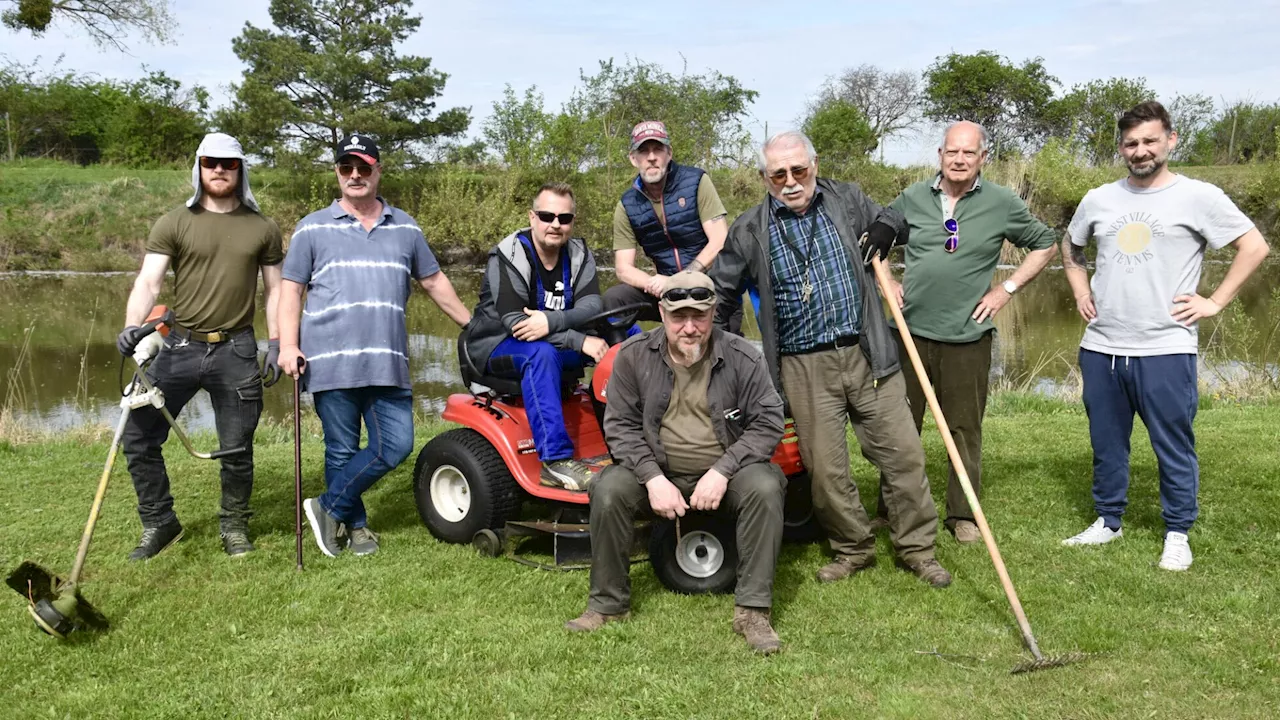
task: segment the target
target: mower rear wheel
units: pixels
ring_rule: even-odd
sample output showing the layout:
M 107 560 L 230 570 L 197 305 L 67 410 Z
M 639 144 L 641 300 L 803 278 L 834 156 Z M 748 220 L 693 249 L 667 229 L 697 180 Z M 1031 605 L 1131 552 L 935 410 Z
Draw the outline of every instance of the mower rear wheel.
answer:
M 817 519 L 813 508 L 811 482 L 808 473 L 798 473 L 789 477 L 785 496 L 783 540 L 787 542 L 800 543 L 811 543 L 824 538 L 824 531 Z
M 672 591 L 684 594 L 728 593 L 735 588 L 738 562 L 735 527 L 731 520 L 715 516 L 692 514 L 679 519 L 679 537 L 675 520 L 657 520 L 652 528 L 649 548 L 651 565 L 660 582 Z
M 478 532 L 484 529 L 499 530 L 519 509 L 521 498 L 519 487 L 495 448 L 478 432 L 466 428 L 447 431 L 433 438 L 419 453 L 414 469 L 414 497 L 420 517 L 433 536 L 446 542 L 461 544 L 471 543 Z

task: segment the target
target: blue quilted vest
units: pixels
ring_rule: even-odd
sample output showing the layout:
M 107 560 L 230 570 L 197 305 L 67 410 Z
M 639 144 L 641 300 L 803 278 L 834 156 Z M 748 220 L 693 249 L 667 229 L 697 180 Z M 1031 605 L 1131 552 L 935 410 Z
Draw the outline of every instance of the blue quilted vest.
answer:
M 672 275 L 686 267 L 706 245 L 708 240 L 703 230 L 697 204 L 697 192 L 704 170 L 694 167 L 680 165 L 672 161 L 669 166 L 663 193 L 663 212 L 666 220 L 658 217 L 653 205 L 643 192 L 642 180 L 638 175 L 631 186 L 622 197 L 622 202 L 640 247 L 653 262 L 660 275 Z

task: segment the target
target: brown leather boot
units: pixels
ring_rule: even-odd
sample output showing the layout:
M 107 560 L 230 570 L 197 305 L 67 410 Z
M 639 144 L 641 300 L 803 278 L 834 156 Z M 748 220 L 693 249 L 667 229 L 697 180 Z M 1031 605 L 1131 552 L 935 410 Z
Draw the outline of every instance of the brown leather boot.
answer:
M 876 564 L 875 557 L 871 555 L 863 557 L 842 555 L 836 557 L 834 561 L 819 569 L 816 575 L 818 582 L 829 583 L 844 579 L 857 572 L 871 568 Z
M 586 610 L 578 617 L 565 623 L 564 628 L 571 632 L 592 632 L 598 630 L 608 623 L 623 621 L 629 619 L 630 611 L 612 615 L 603 614 L 593 610 Z
M 770 614 L 768 610 L 739 606 L 735 606 L 732 626 L 735 633 L 742 635 L 753 651 L 763 655 L 768 655 L 778 652 L 781 646 L 780 639 L 770 624 Z
M 910 571 L 923 581 L 935 588 L 944 588 L 950 585 L 952 581 L 952 576 L 935 558 L 931 558 L 909 562 L 898 560 L 899 565 Z

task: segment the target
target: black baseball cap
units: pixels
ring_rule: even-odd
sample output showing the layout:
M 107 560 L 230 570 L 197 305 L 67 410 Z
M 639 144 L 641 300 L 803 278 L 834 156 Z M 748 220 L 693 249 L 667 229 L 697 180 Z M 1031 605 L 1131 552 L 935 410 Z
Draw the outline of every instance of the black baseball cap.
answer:
M 373 139 L 369 135 L 352 134 L 341 139 L 335 147 L 336 161 L 341 161 L 344 156 L 353 155 L 371 165 L 377 164 L 380 159 L 379 149 Z

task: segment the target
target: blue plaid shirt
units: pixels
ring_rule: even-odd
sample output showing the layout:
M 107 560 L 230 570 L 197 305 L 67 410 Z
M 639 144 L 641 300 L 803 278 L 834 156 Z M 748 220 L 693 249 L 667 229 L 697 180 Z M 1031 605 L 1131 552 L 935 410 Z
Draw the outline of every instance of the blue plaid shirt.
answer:
M 852 262 L 833 222 L 823 208 L 823 193 L 818 189 L 808 212 L 804 216 L 797 215 L 770 195 L 770 245 L 771 275 L 775 299 L 780 353 L 791 354 L 807 351 L 822 343 L 832 342 L 841 337 L 857 334 L 860 328 L 860 293 L 852 268 Z M 810 258 L 807 277 L 813 288 L 808 303 L 803 302 L 802 286 L 805 280 L 806 258 Z M 816 213 L 816 230 L 811 233 Z

